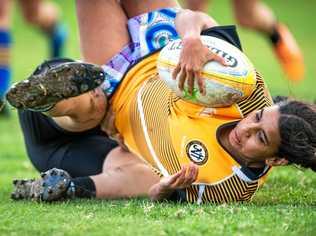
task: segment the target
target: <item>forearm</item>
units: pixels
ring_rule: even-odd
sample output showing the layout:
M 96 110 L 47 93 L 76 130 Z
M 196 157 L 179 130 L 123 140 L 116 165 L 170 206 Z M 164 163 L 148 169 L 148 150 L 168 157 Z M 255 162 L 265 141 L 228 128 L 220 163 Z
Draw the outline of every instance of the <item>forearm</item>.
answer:
M 211 17 L 204 13 L 200 12 L 196 12 L 189 10 L 181 10 L 177 15 L 175 21 L 176 29 L 178 33 L 182 39 L 194 38 L 198 38 L 203 30 L 208 28 L 213 27 L 218 25 L 216 21 Z

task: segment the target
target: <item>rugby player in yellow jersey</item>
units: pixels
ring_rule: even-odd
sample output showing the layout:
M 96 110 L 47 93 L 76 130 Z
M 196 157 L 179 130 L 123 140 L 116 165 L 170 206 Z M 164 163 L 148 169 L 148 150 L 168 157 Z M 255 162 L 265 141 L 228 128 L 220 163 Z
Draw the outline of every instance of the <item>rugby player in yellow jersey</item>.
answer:
M 108 126 L 112 117 L 115 125 L 113 130 L 118 131 L 129 151 L 116 147 L 112 151 L 99 149 L 109 144 L 104 137 L 92 130 L 81 132 L 103 116 L 92 117 L 98 114 L 104 114 L 104 94 L 97 91 L 57 103 L 47 112 L 52 116 L 62 116 L 52 119 L 37 112 L 19 112 L 29 156 L 39 171 L 54 167 L 65 169 L 75 178 L 70 178 L 64 171 L 54 169 L 45 173 L 40 180 L 25 182 L 15 181 L 16 191 L 12 194 L 15 199 L 23 198 L 40 199 L 50 201 L 73 195 L 79 197 L 115 198 L 148 195 L 155 200 L 166 199 L 194 202 L 226 202 L 250 200 L 259 186 L 263 182 L 269 166 L 296 163 L 315 170 L 315 156 L 314 107 L 298 102 L 286 102 L 280 105 L 269 107 L 272 102 L 262 79 L 257 74 L 257 88 L 248 98 L 230 107 L 210 109 L 188 103 L 178 97 L 158 78 L 155 63 L 158 54 L 154 52 L 138 62 L 133 62 L 111 99 L 109 104 L 112 111 L 106 120 Z M 205 62 L 215 57 L 200 44 L 199 33 L 206 27 L 211 27 L 214 22 L 204 14 L 170 9 L 156 10 L 161 2 L 171 4 L 163 7 L 175 7 L 174 1 L 151 1 L 157 4 L 151 9 L 147 3 L 137 1 L 138 5 L 128 11 L 130 1 L 122 2 L 126 12 L 133 12 L 138 15 L 142 5 L 147 9 L 156 11 L 137 17 L 129 24 L 140 22 L 139 26 L 147 25 L 141 19 L 164 19 L 168 24 L 174 15 L 178 31 L 187 46 L 182 55 L 182 60 L 179 66 L 182 79 L 193 80 L 190 74 L 198 71 Z M 224 38 L 238 47 L 239 42 L 234 28 L 228 27 L 211 29 L 204 33 Z M 56 62 L 55 69 L 49 68 L 54 64 L 43 65 L 31 79 L 49 76 L 52 70 L 62 73 L 65 68 L 77 68 L 78 64 Z M 24 92 L 26 98 L 29 94 L 18 84 L 8 95 L 9 101 L 14 105 L 18 104 L 18 94 Z M 98 167 L 87 173 L 94 160 L 100 154 L 106 157 L 102 171 Z M 100 69 L 81 64 L 88 74 L 93 77 L 100 73 Z M 141 37 L 140 26 L 137 32 L 130 31 L 132 37 Z M 83 113 L 87 122 L 77 126 Z M 45 168 L 37 163 L 45 159 Z M 140 50 L 140 56 L 144 48 L 135 48 Z M 300 130 L 300 137 L 294 136 Z M 203 82 L 199 88 L 203 91 Z M 134 43 L 141 46 L 141 41 Z M 149 41 L 147 49 L 152 46 Z M 64 119 L 69 122 L 59 122 Z M 68 131 L 78 131 L 75 134 Z M 80 17 L 80 3 L 78 9 Z M 53 133 L 55 137 L 48 137 Z M 67 107 L 70 102 L 73 106 Z

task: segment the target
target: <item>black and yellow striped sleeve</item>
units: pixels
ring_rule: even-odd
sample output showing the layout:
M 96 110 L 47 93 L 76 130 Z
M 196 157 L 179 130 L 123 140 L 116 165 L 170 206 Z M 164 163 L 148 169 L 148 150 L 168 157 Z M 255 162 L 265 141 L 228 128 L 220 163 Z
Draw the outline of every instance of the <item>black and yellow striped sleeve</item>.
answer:
M 249 201 L 252 197 L 258 188 L 258 181 L 249 183 L 242 180 L 238 177 L 234 175 L 230 178 L 222 182 L 222 183 L 210 186 L 206 186 L 204 193 L 202 197 L 202 203 L 225 203 L 234 202 Z
M 224 203 L 237 202 L 250 201 L 254 194 L 258 188 L 258 180 L 250 183 L 244 181 L 234 174 L 233 176 L 218 184 L 212 185 L 206 185 L 200 200 L 202 204 L 203 203 L 210 203 L 219 204 Z M 192 185 L 192 186 L 183 190 L 179 190 L 175 192 L 170 200 L 174 200 L 182 202 L 186 202 L 195 203 L 199 201 L 199 191 L 200 185 Z
M 265 107 L 270 106 L 273 104 L 272 99 L 264 81 L 259 73 L 259 72 L 256 71 L 256 77 L 257 81 L 255 90 L 254 90 L 250 96 L 237 103 L 237 105 L 243 116 L 245 116 L 251 112 L 255 110 L 259 110 Z

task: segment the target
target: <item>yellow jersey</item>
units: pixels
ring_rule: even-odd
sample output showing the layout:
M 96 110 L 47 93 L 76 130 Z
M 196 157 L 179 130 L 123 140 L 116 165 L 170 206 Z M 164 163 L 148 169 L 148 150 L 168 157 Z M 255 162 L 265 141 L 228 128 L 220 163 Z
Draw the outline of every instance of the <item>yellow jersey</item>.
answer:
M 178 192 L 178 199 L 193 202 L 212 202 L 217 203 L 250 200 L 257 189 L 264 181 L 268 167 L 257 174 L 252 173 L 250 169 L 239 164 L 220 144 L 217 137 L 219 130 L 228 125 L 233 125 L 250 112 L 272 105 L 272 100 L 264 83 L 259 74 L 257 74 L 257 87 L 249 97 L 229 107 L 219 108 L 207 108 L 184 101 L 175 95 L 159 78 L 156 67 L 158 53 L 149 56 L 131 68 L 127 73 L 111 100 L 112 108 L 116 115 L 115 125 L 131 152 L 135 154 L 153 167 L 159 170 L 163 176 L 172 175 L 181 169 L 181 165 L 193 162 L 200 166 L 197 181 L 190 187 Z

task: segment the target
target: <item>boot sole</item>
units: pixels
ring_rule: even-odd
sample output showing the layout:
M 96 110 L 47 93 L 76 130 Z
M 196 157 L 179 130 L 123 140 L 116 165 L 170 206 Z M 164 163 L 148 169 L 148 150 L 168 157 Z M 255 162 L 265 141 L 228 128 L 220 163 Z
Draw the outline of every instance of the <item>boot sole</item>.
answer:
M 51 106 L 64 99 L 77 96 L 92 90 L 99 86 L 104 81 L 105 75 L 100 67 L 90 64 L 72 62 L 65 63 L 48 70 L 46 72 L 35 75 L 31 75 L 28 79 L 20 82 L 12 86 L 6 96 L 7 100 L 14 107 L 20 109 L 30 109 L 36 110 L 44 107 Z
M 41 174 L 41 179 L 35 180 L 34 179 L 30 180 L 13 180 L 14 188 L 15 188 L 10 197 L 14 200 L 20 200 L 24 199 L 38 201 L 44 201 L 49 202 L 57 200 L 61 200 L 64 199 L 67 189 L 70 183 L 71 178 L 67 172 L 56 168 L 47 171 Z

